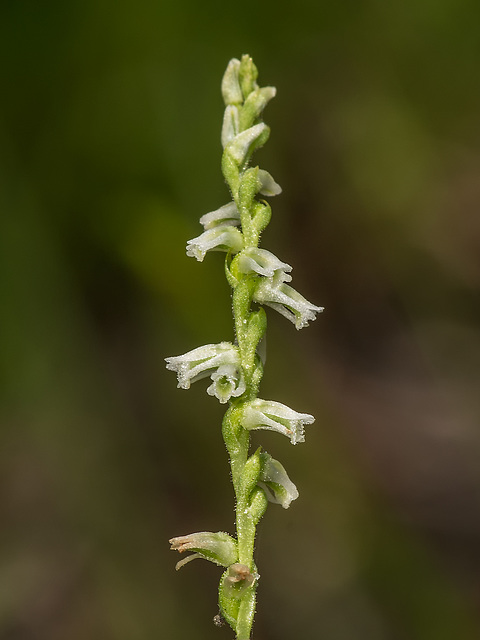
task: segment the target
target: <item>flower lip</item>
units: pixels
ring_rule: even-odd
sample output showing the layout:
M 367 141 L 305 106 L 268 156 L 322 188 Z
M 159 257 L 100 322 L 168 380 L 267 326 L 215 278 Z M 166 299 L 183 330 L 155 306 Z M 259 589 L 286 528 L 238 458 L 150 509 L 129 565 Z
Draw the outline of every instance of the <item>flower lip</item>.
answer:
M 232 397 L 239 397 L 246 391 L 246 383 L 238 365 L 232 364 L 225 364 L 220 366 L 211 374 L 212 384 L 207 388 L 207 394 L 216 396 L 220 403 L 224 404 Z

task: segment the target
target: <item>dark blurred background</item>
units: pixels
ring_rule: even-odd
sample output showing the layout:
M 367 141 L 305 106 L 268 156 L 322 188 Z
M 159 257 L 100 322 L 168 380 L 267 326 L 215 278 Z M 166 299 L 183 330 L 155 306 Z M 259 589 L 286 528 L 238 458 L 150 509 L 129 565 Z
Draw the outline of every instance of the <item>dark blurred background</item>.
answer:
M 259 67 L 261 85 L 274 84 L 279 92 L 264 114 L 273 134 L 255 161 L 272 173 L 285 192 L 272 200 L 273 218 L 262 244 L 295 267 L 293 285 L 327 311 L 300 333 L 282 317 L 269 312 L 268 359 L 261 395 L 317 416 L 304 445 L 295 448 L 277 434 L 259 432 L 254 439 L 283 462 L 301 494 L 288 511 L 272 504 L 260 526 L 257 557 L 261 578 L 254 637 L 258 640 L 478 640 L 480 636 L 480 300 L 480 165 L 479 4 L 477 0 L 247 2 L 223 4 L 177 0 L 85 0 L 53 1 L 3 0 L 0 10 L 0 383 L 0 640 L 83 640 L 232 639 L 231 630 L 213 628 L 219 568 L 199 561 L 176 573 L 167 538 L 200 530 L 233 530 L 233 498 L 220 424 L 224 408 L 206 394 L 204 381 L 183 392 L 162 359 L 204 344 L 232 338 L 229 290 L 224 280 L 222 254 L 208 255 L 202 265 L 185 256 L 185 242 L 200 233 L 199 216 L 229 201 L 220 170 L 221 78 L 228 59 L 250 53 Z

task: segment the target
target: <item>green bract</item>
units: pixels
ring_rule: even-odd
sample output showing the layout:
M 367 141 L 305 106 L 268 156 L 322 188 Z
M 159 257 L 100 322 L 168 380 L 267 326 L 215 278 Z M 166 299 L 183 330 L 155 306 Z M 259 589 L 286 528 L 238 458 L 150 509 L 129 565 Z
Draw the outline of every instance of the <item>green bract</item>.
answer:
M 293 322 L 297 329 L 304 327 L 323 309 L 311 303 L 289 285 L 292 267 L 267 250 L 258 248 L 261 233 L 269 223 L 271 215 L 270 205 L 257 197 L 281 194 L 281 188 L 267 171 L 249 165 L 253 153 L 267 141 L 271 129 L 260 120 L 263 110 L 276 93 L 275 87 L 259 87 L 257 83 L 258 72 L 250 57 L 245 55 L 241 60 L 231 59 L 222 81 L 222 94 L 226 106 L 221 135 L 223 148 L 222 171 L 231 193 L 232 201 L 200 217 L 204 232 L 187 243 L 187 254 L 201 262 L 209 251 L 226 251 L 225 272 L 232 291 L 235 340 L 197 347 L 184 355 L 166 358 L 167 368 L 177 373 L 179 388 L 188 389 L 191 383 L 205 377 L 212 378 L 207 392 L 229 406 L 223 419 L 222 432 L 229 454 L 236 501 L 236 539 L 225 533 L 201 532 L 171 539 L 172 549 L 180 551 L 190 550 L 194 553 L 178 563 L 177 569 L 196 557 L 206 559 L 226 568 L 219 585 L 219 603 L 221 615 L 235 631 L 237 640 L 249 640 L 255 609 L 257 583 L 259 576 L 253 557 L 256 526 L 266 510 L 269 500 L 287 508 L 299 493 L 281 463 L 260 449 L 249 456 L 250 431 L 258 429 L 274 430 L 288 437 L 293 445 L 304 441 L 304 426 L 314 422 L 313 416 L 295 411 L 282 403 L 258 398 L 259 385 L 263 374 L 264 342 L 267 322 L 263 304 L 272 307 Z M 252 303 L 261 307 L 253 310 Z

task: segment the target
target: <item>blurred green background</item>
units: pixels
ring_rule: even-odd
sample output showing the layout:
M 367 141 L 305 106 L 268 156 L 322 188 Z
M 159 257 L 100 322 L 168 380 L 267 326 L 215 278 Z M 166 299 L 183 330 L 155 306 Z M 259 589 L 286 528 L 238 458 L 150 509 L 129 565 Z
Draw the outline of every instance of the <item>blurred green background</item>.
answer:
M 221 254 L 208 255 L 203 265 L 185 257 L 185 240 L 200 234 L 199 216 L 229 201 L 220 171 L 221 77 L 229 58 L 251 53 L 260 70 L 259 83 L 275 85 L 279 92 L 264 114 L 273 134 L 255 160 L 282 184 L 284 194 L 272 200 L 273 218 L 262 244 L 294 266 L 294 286 L 326 310 L 312 326 L 298 333 L 284 318 L 269 312 L 268 360 L 261 394 L 317 416 L 304 445 L 292 448 L 287 440 L 263 431 L 254 438 L 284 463 L 301 494 L 288 511 L 272 505 L 260 527 L 257 556 L 261 579 L 254 637 L 258 640 L 478 640 L 480 636 L 480 399 L 480 165 L 479 4 L 477 0 L 250 2 L 221 4 L 180 0 L 83 0 L 55 1 L 3 0 L 0 10 L 0 386 L 0 640 L 77 640 L 232 639 L 231 630 L 213 628 L 219 568 L 198 561 L 176 574 L 167 538 L 200 530 L 233 530 L 233 499 L 219 426 L 223 410 L 199 382 L 188 393 L 179 390 L 163 359 L 206 343 L 232 339 L 230 303 Z

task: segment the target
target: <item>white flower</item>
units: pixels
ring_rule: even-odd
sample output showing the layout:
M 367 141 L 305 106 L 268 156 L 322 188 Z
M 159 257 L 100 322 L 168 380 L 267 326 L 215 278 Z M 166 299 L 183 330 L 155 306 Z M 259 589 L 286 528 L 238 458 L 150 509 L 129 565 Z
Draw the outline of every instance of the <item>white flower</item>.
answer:
M 269 501 L 274 503 L 281 504 L 284 509 L 288 508 L 293 500 L 297 499 L 299 495 L 297 488 L 289 478 L 283 466 L 280 462 L 271 457 L 268 453 L 265 452 L 260 454 L 262 461 L 262 472 L 260 478 L 259 486 L 264 490 Z
M 254 247 L 250 247 L 243 250 L 237 257 L 237 263 L 239 271 L 246 274 L 253 272 L 266 277 L 273 277 L 279 271 L 278 277 L 284 282 L 291 281 L 291 276 L 286 273 L 291 271 L 292 267 L 278 259 L 275 255 L 267 250 Z
M 207 230 L 215 227 L 228 225 L 231 226 L 240 226 L 240 215 L 235 203 L 233 201 L 216 210 L 203 215 L 200 219 L 200 222 L 203 226 L 205 230 Z
M 296 328 L 300 329 L 308 325 L 309 322 L 315 320 L 316 314 L 323 311 L 323 307 L 319 307 L 312 304 L 293 288 L 285 283 L 284 274 L 282 276 L 282 271 L 277 271 L 273 277 L 262 278 L 256 288 L 254 295 L 254 300 L 259 303 L 269 306 L 277 311 L 295 324 Z
M 191 383 L 210 375 L 213 382 L 207 391 L 211 395 L 215 395 L 221 403 L 225 403 L 232 396 L 237 397 L 243 394 L 246 388 L 241 369 L 238 348 L 228 342 L 223 342 L 218 344 L 211 344 L 200 347 L 180 356 L 166 358 L 167 369 L 177 372 L 178 387 L 184 389 L 190 388 Z
M 176 537 L 169 540 L 171 546 L 171 550 L 176 550 L 181 553 L 185 551 L 192 551 L 196 552 L 177 563 L 176 568 L 178 570 L 187 563 L 197 558 L 203 558 L 221 566 L 228 567 L 236 562 L 238 557 L 237 543 L 229 534 L 222 532 L 199 532 L 184 536 Z
M 259 169 L 258 174 L 258 178 L 261 185 L 259 192 L 263 195 L 268 196 L 272 196 L 279 195 L 282 191 L 282 190 L 279 184 L 275 182 L 275 181 L 269 172 Z
M 237 163 L 241 164 L 249 152 L 250 148 L 264 133 L 269 131 L 269 129 L 265 123 L 261 122 L 236 135 L 226 146 L 231 155 Z
M 296 444 L 304 441 L 304 425 L 313 423 L 315 419 L 312 415 L 299 413 L 278 402 L 262 400 L 257 398 L 246 405 L 244 409 L 241 423 L 244 428 L 249 430 L 260 429 L 274 430 L 290 438 L 291 444 Z
M 208 251 L 221 251 L 237 253 L 243 248 L 243 235 L 238 229 L 230 225 L 225 225 L 221 224 L 207 230 L 199 236 L 187 242 L 186 254 L 190 257 L 195 257 L 198 261 L 202 262 L 205 256 Z
M 225 364 L 218 367 L 218 369 L 211 374 L 212 383 L 207 389 L 207 393 L 212 396 L 216 396 L 223 405 L 232 397 L 237 397 L 243 394 L 246 389 L 246 385 L 243 376 L 239 374 L 239 369 L 238 364 Z

